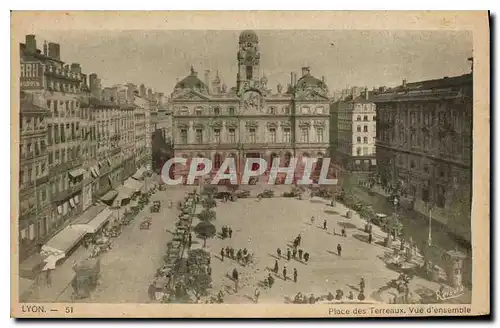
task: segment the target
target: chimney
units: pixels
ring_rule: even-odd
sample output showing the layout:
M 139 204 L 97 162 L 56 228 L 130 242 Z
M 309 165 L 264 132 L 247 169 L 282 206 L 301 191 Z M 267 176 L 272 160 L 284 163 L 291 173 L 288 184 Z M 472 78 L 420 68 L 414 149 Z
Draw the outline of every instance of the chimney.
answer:
M 45 40 L 43 47 L 43 55 L 46 56 L 48 55 L 48 48 L 47 43 Z
M 148 89 L 147 90 L 147 99 L 152 100 L 153 100 L 153 93 L 151 88 L 150 88 Z
M 58 60 L 60 60 L 60 46 L 59 44 L 50 42 L 48 45 L 48 56 L 51 58 Z
M 306 76 L 310 74 L 310 68 L 308 67 L 302 67 L 302 77 Z
M 204 83 L 207 88 L 210 88 L 210 70 L 205 70 L 204 75 Z
M 79 63 L 72 63 L 71 66 L 71 72 L 72 72 L 76 73 L 81 74 L 81 67 Z
M 293 73 L 293 87 L 295 87 L 297 83 L 297 74 L 295 73 Z
M 96 86 L 96 81 L 98 77 L 97 74 L 93 73 L 89 75 L 89 88 L 92 92 L 93 88 L 94 90 Z
M 139 96 L 142 98 L 146 98 L 146 88 L 144 84 L 141 84 L 139 88 Z
M 402 87 L 405 88 L 406 88 L 407 80 L 405 79 L 403 79 L 402 83 Z
M 291 81 L 290 79 L 290 86 L 293 87 L 294 85 L 294 74 L 292 71 L 290 74 Z
M 368 100 L 369 100 L 369 94 L 368 89 L 366 86 L 364 91 L 365 95 L 365 99 Z
M 32 53 L 36 53 L 37 49 L 36 46 L 36 42 L 35 35 L 26 35 L 25 49 L 29 52 Z

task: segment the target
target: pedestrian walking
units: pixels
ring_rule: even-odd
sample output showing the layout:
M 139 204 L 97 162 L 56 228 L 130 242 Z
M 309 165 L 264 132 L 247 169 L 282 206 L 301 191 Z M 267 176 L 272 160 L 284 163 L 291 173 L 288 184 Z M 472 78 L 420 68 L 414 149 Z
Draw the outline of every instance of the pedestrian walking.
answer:
M 299 260 L 302 260 L 303 252 L 302 248 L 301 250 L 300 248 L 298 251 Z
M 314 225 L 315 220 L 314 216 L 312 216 L 310 220 L 312 225 L 313 223 Z
M 354 298 L 354 296 L 352 291 L 350 291 L 348 297 L 349 300 L 353 300 Z
M 287 250 L 287 260 L 290 261 L 291 257 L 291 252 L 289 248 Z
M 297 241 L 298 241 L 297 245 L 300 246 L 301 242 L 301 238 L 302 238 L 301 234 L 299 233 L 297 237 Z
M 225 261 L 224 260 L 224 254 L 225 256 L 224 248 L 222 248 L 220 253 L 221 257 L 221 262 Z
M 260 295 L 260 291 L 259 288 L 256 288 L 254 292 L 254 297 L 255 297 L 254 299 L 255 303 L 258 303 Z
M 323 225 L 323 229 L 326 230 L 327 230 L 327 222 L 328 221 L 324 220 Z
M 304 258 L 305 262 L 309 262 L 308 261 L 310 257 L 309 253 L 305 252 L 307 253 L 304 253 Z
M 47 269 L 46 272 L 46 283 L 48 287 L 51 287 L 52 285 L 52 271 L 51 269 Z
M 275 280 L 274 279 L 270 273 L 269 274 L 267 280 L 268 280 L 268 284 L 270 288 L 273 286 Z
M 363 291 L 364 291 L 365 287 L 365 282 L 364 278 L 361 278 L 359 285 L 360 286 L 360 290 Z
M 233 231 L 231 227 L 230 226 L 228 230 L 229 236 L 229 238 L 232 238 Z
M 298 249 L 294 248 L 292 253 L 292 257 L 295 259 L 297 254 L 297 250 Z
M 283 277 L 286 282 L 287 279 L 287 274 L 286 265 L 283 269 Z
M 346 230 L 343 228 L 342 227 L 341 233 L 343 237 L 347 237 Z
M 295 269 L 294 267 L 294 274 L 293 272 L 294 276 L 294 282 L 296 283 L 297 282 L 298 274 L 296 267 Z
M 230 258 L 230 250 L 228 246 L 227 245 L 225 249 L 226 255 L 226 257 Z
M 336 229 L 334 227 L 333 232 L 333 233 L 336 237 L 337 233 L 336 235 Z
M 279 267 L 278 262 L 279 261 L 275 260 L 274 270 L 275 274 L 277 274 L 279 270 Z
M 281 258 L 281 249 L 279 248 L 278 247 L 277 252 L 278 258 Z
M 151 301 L 155 300 L 155 292 L 156 290 L 155 283 L 154 281 L 150 283 L 148 289 L 148 294 L 149 298 Z
M 338 256 L 341 256 L 342 248 L 342 247 L 339 243 L 337 246 L 337 252 Z
M 233 271 L 232 276 L 235 283 L 235 292 L 238 292 L 238 281 L 239 277 L 237 269 L 235 268 Z
M 371 244 L 373 240 L 373 236 L 372 233 L 369 233 L 368 240 L 369 243 Z

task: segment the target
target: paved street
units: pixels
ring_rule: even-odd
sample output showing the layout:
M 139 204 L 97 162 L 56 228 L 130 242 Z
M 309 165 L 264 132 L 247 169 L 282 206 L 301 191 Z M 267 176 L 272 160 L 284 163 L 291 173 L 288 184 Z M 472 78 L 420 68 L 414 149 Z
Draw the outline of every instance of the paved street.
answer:
M 143 303 L 149 301 L 147 293 L 148 283 L 153 279 L 157 269 L 162 265 L 166 244 L 169 240 L 175 219 L 177 215 L 177 209 L 168 209 L 168 203 L 171 198 L 174 203 L 185 195 L 185 189 L 171 188 L 167 191 L 158 191 L 151 200 L 162 200 L 162 208 L 161 213 L 149 213 L 149 206 L 145 207 L 131 224 L 122 228 L 122 234 L 113 240 L 113 248 L 108 252 L 100 255 L 101 263 L 101 282 L 95 291 L 91 293 L 91 298 L 82 300 L 80 302 L 96 302 L 103 303 L 126 302 Z M 71 302 L 72 288 L 69 284 L 74 274 L 72 267 L 73 260 L 78 262 L 86 257 L 87 253 L 84 247 L 80 246 L 68 259 L 53 272 L 53 280 L 52 287 L 42 286 L 32 298 L 31 301 L 50 302 Z M 140 223 L 145 216 L 153 216 L 153 223 L 150 230 L 140 230 Z
M 330 292 L 335 295 L 336 289 L 341 289 L 346 297 L 351 290 L 357 298 L 359 281 L 363 277 L 366 282 L 366 297 L 368 302 L 389 302 L 395 290 L 385 290 L 384 286 L 392 279 L 397 278 L 399 274 L 384 263 L 383 258 L 392 253 L 392 249 L 384 247 L 382 243 L 385 233 L 374 227 L 374 240 L 371 245 L 366 242 L 367 235 L 363 230 L 365 223 L 355 212 L 351 219 L 344 217 L 348 209 L 339 203 L 332 209 L 324 199 L 306 197 L 302 200 L 279 197 L 259 200 L 255 198 L 239 199 L 235 202 L 218 202 L 216 209 L 217 217 L 214 223 L 219 233 L 223 225 L 230 226 L 234 230 L 232 239 L 222 239 L 219 235 L 207 241 L 207 250 L 211 252 L 213 286 L 209 293 L 216 294 L 221 290 L 225 292 L 225 303 L 252 303 L 255 289 L 271 272 L 277 279 L 272 289 L 261 288 L 260 302 L 275 303 L 290 302 L 298 292 L 307 295 L 323 296 Z M 174 204 L 185 196 L 187 191 L 192 191 L 194 187 L 176 186 L 156 193 L 151 200 L 162 200 L 162 213 L 149 213 L 149 206 L 145 208 L 130 225 L 124 227 L 121 235 L 113 240 L 113 249 L 101 255 L 101 283 L 89 298 L 80 302 L 112 303 L 117 302 L 148 303 L 147 286 L 162 263 L 166 244 L 170 239 L 178 213 L 176 208 L 168 209 L 168 203 L 171 199 Z M 81 246 L 67 261 L 57 268 L 53 275 L 53 287 L 41 287 L 32 301 L 57 302 L 70 302 L 72 289 L 69 283 L 73 275 L 71 267 L 73 261 L 79 261 L 87 255 Z M 227 258 L 220 262 L 220 249 L 227 246 L 237 249 L 247 248 L 254 256 L 254 262 L 246 268 Z M 308 262 L 286 259 L 287 248 L 292 249 L 292 241 L 299 233 L 303 236 L 301 246 L 311 257 Z M 412 282 L 413 290 L 416 294 L 434 292 L 439 285 L 416 276 Z M 241 276 L 238 293 L 234 289 L 234 284 L 228 276 L 236 267 Z M 145 216 L 153 216 L 153 223 L 150 230 L 140 230 L 140 223 Z M 254 196 L 268 186 L 247 186 Z M 279 265 L 278 276 L 272 273 L 276 258 Z M 293 282 L 293 268 L 298 270 L 298 283 Z M 283 266 L 287 267 L 288 281 L 282 278 Z M 337 243 L 342 245 L 342 256 L 337 255 Z M 195 247 L 201 247 L 203 241 L 194 238 Z M 276 195 L 284 191 L 284 186 L 275 187 Z M 282 249 L 282 257 L 278 259 L 276 249 Z M 340 236 L 342 228 L 346 229 L 347 237 Z M 327 230 L 323 229 L 323 220 L 327 220 Z M 311 216 L 315 216 L 315 222 L 311 223 Z

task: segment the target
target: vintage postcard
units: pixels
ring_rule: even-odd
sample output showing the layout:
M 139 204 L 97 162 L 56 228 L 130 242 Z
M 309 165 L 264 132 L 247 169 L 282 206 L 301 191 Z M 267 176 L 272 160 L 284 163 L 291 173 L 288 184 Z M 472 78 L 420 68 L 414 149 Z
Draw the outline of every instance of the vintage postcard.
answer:
M 293 318 L 474 316 L 490 314 L 489 113 L 489 13 L 485 12 L 43 12 L 12 12 L 12 111 L 11 316 L 21 318 L 119 318 Z

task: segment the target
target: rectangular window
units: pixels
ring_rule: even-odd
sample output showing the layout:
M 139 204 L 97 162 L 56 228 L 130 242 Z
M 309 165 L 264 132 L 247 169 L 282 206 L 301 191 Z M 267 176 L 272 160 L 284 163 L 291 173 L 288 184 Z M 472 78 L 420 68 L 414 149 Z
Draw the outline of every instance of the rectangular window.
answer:
M 196 132 L 196 144 L 202 144 L 203 142 L 203 130 L 201 129 L 196 129 L 195 134 Z
M 228 132 L 229 132 L 229 143 L 233 143 L 232 144 L 236 143 L 236 137 L 235 130 L 234 128 L 230 128 Z
M 217 128 L 218 129 L 214 129 L 214 139 L 215 143 L 219 144 L 220 142 L 221 144 L 221 130 Z
M 290 128 L 284 128 L 283 131 L 283 140 L 284 138 L 283 142 L 286 143 L 290 143 L 291 138 L 290 137 Z
M 445 197 L 446 191 L 444 186 L 438 185 L 437 188 L 437 194 L 436 205 L 441 208 L 444 208 L 445 206 L 446 199 Z
M 307 128 L 301 128 L 301 142 L 304 143 L 309 143 L 309 129 Z
M 53 162 L 53 154 L 51 151 L 48 155 L 48 160 L 50 166 Z
M 181 129 L 180 134 L 181 144 L 187 144 L 188 142 L 188 134 L 186 129 Z
M 269 130 L 270 142 L 272 143 L 276 143 L 276 129 L 274 128 L 270 128 Z
M 321 143 L 324 142 L 323 137 L 324 135 L 323 128 L 317 128 L 316 131 L 316 138 L 317 142 Z
M 254 128 L 249 128 L 249 142 L 251 143 L 255 143 L 256 141 L 256 129 Z

